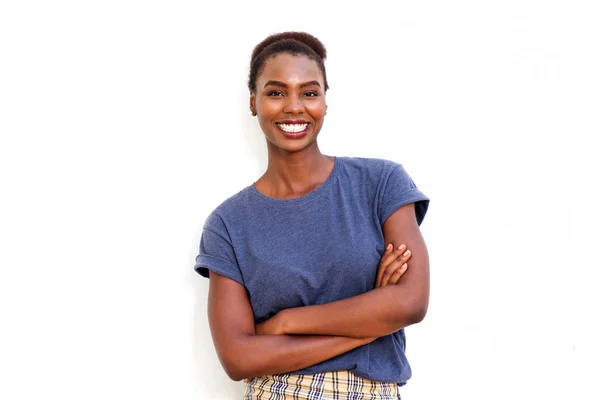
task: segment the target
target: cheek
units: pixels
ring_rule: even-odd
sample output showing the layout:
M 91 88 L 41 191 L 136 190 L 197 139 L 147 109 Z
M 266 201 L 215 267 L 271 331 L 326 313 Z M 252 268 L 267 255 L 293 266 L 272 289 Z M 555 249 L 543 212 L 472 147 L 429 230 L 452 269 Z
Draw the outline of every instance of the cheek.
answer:
M 325 115 L 326 111 L 326 107 L 324 103 L 320 103 L 318 104 L 313 104 L 307 107 L 307 109 L 313 118 L 318 119 L 322 119 Z
M 279 105 L 275 102 L 263 101 L 257 104 L 257 111 L 264 116 L 268 118 L 269 117 L 277 114 L 280 112 L 279 107 L 280 109 Z
M 272 122 L 274 117 L 276 114 L 263 109 L 260 109 L 258 115 L 258 122 L 261 129 L 265 134 L 269 135 L 269 131 L 270 133 L 274 127 Z
M 268 131 L 270 126 L 271 126 L 270 119 L 263 114 L 259 119 L 259 124 L 264 133 Z

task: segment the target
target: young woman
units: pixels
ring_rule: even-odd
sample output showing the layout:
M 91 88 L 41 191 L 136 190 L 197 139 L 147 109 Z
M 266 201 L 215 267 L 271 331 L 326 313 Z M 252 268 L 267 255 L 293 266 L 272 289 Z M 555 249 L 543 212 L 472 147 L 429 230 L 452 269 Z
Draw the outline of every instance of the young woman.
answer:
M 325 94 L 328 88 L 325 66 L 326 50 L 319 40 L 307 33 L 287 32 L 270 36 L 256 46 L 252 54 L 249 81 L 251 113 L 256 116 L 267 141 L 268 165 L 266 172 L 256 182 L 225 201 L 209 216 L 205 224 L 195 268 L 202 275 L 210 278 L 208 312 L 213 341 L 224 369 L 233 380 L 247 380 L 245 399 L 324 399 L 343 398 L 398 399 L 398 388 L 410 378 L 411 371 L 405 355 L 404 327 L 421 321 L 426 313 L 429 295 L 429 266 L 427 250 L 418 226 L 425 216 L 429 200 L 416 187 L 401 165 L 387 160 L 326 156 L 320 152 L 317 141 L 327 109 Z

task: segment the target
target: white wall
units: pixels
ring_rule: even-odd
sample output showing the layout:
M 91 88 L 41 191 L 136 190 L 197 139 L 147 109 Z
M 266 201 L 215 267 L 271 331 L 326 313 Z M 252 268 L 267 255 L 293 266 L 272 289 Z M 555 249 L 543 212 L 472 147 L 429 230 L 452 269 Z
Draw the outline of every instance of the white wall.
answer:
M 230 382 L 221 369 L 213 349 L 205 315 L 207 283 L 192 271 L 202 225 L 209 212 L 227 197 L 256 180 L 265 166 L 265 149 L 259 128 L 247 112 L 246 67 L 251 48 L 269 33 L 285 30 L 306 30 L 321 38 L 329 49 L 328 117 L 319 143 L 326 154 L 381 157 L 401 161 L 432 202 L 422 229 L 431 253 L 432 289 L 429 315 L 423 323 L 408 329 L 408 353 L 415 375 L 402 392 L 405 399 L 596 399 L 599 350 L 597 270 L 598 204 L 600 78 L 598 7 L 593 1 L 536 1 L 322 2 L 221 2 L 120 0 L 97 2 L 57 1 L 5 1 L 0 4 L 0 268 L 0 399 L 240 399 L 243 384 Z

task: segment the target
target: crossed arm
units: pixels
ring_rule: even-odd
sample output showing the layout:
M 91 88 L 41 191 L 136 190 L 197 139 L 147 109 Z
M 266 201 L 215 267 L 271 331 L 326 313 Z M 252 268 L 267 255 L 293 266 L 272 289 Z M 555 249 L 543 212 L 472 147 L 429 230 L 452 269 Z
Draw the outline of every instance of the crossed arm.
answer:
M 339 355 L 422 320 L 426 314 L 429 296 L 429 263 L 426 247 L 415 219 L 414 205 L 410 204 L 400 208 L 383 224 L 385 243 L 404 244 L 412 251 L 410 269 L 401 269 L 393 261 L 378 270 L 376 289 L 357 296 L 325 304 L 284 310 L 265 322 L 255 326 L 251 306 L 244 287 L 239 283 L 211 272 L 208 307 L 209 321 L 214 344 L 225 371 L 234 380 L 260 375 L 282 373 L 305 368 Z M 381 262 L 399 259 L 399 252 L 387 250 Z M 397 284 L 381 285 L 391 276 L 403 276 Z

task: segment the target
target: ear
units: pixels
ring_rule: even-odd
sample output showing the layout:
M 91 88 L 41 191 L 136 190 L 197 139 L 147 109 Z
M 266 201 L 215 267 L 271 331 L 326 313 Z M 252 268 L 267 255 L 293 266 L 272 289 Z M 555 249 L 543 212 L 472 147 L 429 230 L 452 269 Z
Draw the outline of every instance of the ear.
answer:
M 255 94 L 251 92 L 250 97 L 250 102 L 249 107 L 250 105 L 250 111 L 252 116 L 256 116 L 255 98 Z
M 327 113 L 327 111 L 328 105 L 326 105 L 325 116 Z

